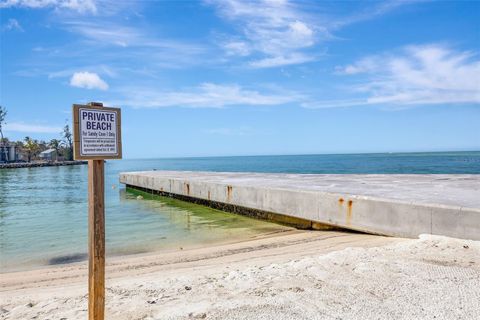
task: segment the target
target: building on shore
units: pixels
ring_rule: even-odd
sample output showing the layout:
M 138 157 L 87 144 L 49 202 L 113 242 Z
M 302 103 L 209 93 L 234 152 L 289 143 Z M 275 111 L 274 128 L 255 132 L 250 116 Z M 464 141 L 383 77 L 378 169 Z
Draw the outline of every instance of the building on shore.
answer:
M 13 162 L 18 161 L 21 157 L 19 153 L 19 149 L 14 143 L 8 142 L 0 142 L 0 163 L 5 162 Z
M 51 161 L 60 160 L 58 157 L 57 151 L 54 149 L 47 149 L 39 154 L 39 158 L 42 160 Z

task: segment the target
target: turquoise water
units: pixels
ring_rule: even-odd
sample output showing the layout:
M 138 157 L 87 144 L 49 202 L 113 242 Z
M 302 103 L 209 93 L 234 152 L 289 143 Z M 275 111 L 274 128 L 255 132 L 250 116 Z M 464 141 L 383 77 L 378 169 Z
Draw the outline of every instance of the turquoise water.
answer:
M 268 156 L 219 157 L 164 159 L 151 159 L 139 161 L 125 161 L 120 165 L 133 170 L 140 168 L 147 170 L 157 169 L 162 170 L 175 170 L 253 172 L 313 173 L 323 173 L 346 174 L 352 173 L 365 174 L 377 173 L 394 174 L 440 174 L 461 173 L 480 174 L 480 151 L 474 152 L 449 152 L 427 153 L 389 153 L 367 154 L 311 155 Z
M 480 152 L 447 153 L 332 155 L 282 156 L 232 157 L 167 159 L 127 160 L 109 161 L 106 165 L 106 202 L 107 254 L 111 256 L 162 250 L 170 250 L 251 237 L 284 229 L 284 227 L 271 223 L 256 220 L 170 199 L 151 200 L 147 199 L 137 200 L 135 195 L 127 193 L 118 183 L 118 173 L 124 171 L 149 170 L 194 170 L 309 173 L 469 173 L 480 174 Z M 0 267 L 2 271 L 26 269 L 53 264 L 85 260 L 87 239 L 87 166 L 78 166 L 13 169 L 0 169 Z
M 5 271 L 25 270 L 55 264 L 86 260 L 87 240 L 87 165 L 77 166 L 32 168 L 0 170 L 0 270 Z M 116 255 L 140 253 L 160 250 L 187 249 L 210 243 L 227 242 L 286 229 L 278 224 L 261 221 L 167 198 L 156 200 L 143 199 L 138 201 L 135 195 L 127 193 L 124 188 L 118 184 L 118 172 L 124 168 L 121 161 L 117 162 L 110 161 L 106 165 L 106 235 L 107 255 L 112 256 Z M 136 162 L 125 162 L 131 165 Z

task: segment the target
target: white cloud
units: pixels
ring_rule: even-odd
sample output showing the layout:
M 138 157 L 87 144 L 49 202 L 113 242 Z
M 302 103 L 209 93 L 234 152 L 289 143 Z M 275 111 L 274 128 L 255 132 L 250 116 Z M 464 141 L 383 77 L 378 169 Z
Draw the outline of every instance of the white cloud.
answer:
M 105 75 L 112 78 L 116 77 L 117 75 L 116 71 L 111 68 L 110 66 L 102 64 L 97 65 L 84 66 L 80 68 L 86 71 L 82 71 L 84 72 L 91 73 L 95 73 L 100 76 L 101 75 Z M 76 73 L 79 68 L 69 68 L 61 70 L 48 72 L 48 78 L 50 79 L 57 78 L 70 77 L 73 75 L 72 74 Z M 97 72 L 92 72 L 92 70 L 94 70 Z
M 252 50 L 247 42 L 243 41 L 231 41 L 223 44 L 223 47 L 227 55 L 231 55 L 246 56 L 250 55 Z
M 372 19 L 378 16 L 384 15 L 402 6 L 418 3 L 432 1 L 430 0 L 385 0 L 383 1 L 371 1 L 375 5 L 371 6 L 363 5 L 363 10 L 361 10 L 349 15 L 332 17 L 328 22 L 329 29 L 336 29 L 356 23 Z
M 77 72 L 72 75 L 70 81 L 70 85 L 76 87 L 84 88 L 88 89 L 92 89 L 107 90 L 109 87 L 107 83 L 98 76 L 98 74 L 89 72 Z
M 253 61 L 249 63 L 250 66 L 256 68 L 268 68 L 273 67 L 290 65 L 299 64 L 315 60 L 314 57 L 300 53 L 293 53 L 286 56 L 277 56 Z
M 30 124 L 22 122 L 10 122 L 12 123 L 7 123 L 5 126 L 5 131 L 8 132 L 12 132 L 35 133 L 59 133 L 62 131 L 62 127 L 58 126 L 49 126 L 34 124 Z
M 122 47 L 126 47 L 138 42 L 142 36 L 142 34 L 139 30 L 119 25 L 101 23 L 97 23 L 81 21 L 67 21 L 65 24 L 69 30 L 84 36 L 86 39 L 91 40 L 100 44 L 113 44 Z
M 147 90 L 139 88 L 126 88 L 122 91 L 126 99 L 109 103 L 113 105 L 125 105 L 137 108 L 149 108 L 172 107 L 215 108 L 221 108 L 226 106 L 245 105 L 265 106 L 276 105 L 280 105 L 300 100 L 302 96 L 295 93 L 276 92 L 262 93 L 256 90 L 245 89 L 240 86 L 235 84 L 229 85 L 222 85 L 210 83 L 204 83 L 198 87 L 182 91 L 171 91 Z
M 345 66 L 337 66 L 335 69 L 337 74 L 353 75 L 356 74 L 364 73 L 369 71 L 375 69 L 378 64 L 378 60 L 377 62 L 378 57 L 374 56 L 370 56 L 372 57 L 366 57 L 361 59 L 353 64 Z
M 113 22 L 74 20 L 69 20 L 63 23 L 65 28 L 69 31 L 79 34 L 82 42 L 77 45 L 82 46 L 81 53 L 77 50 L 71 54 L 81 55 L 88 60 L 91 60 L 91 54 L 101 55 L 100 61 L 110 64 L 119 64 L 123 67 L 128 65 L 137 64 L 139 60 L 146 66 L 149 72 L 160 68 L 181 68 L 187 66 L 210 63 L 215 64 L 216 60 L 209 52 L 204 43 L 182 41 L 160 37 L 157 35 L 155 30 L 144 28 L 128 26 Z M 111 47 L 121 47 L 121 51 L 117 48 L 112 49 Z M 109 50 L 99 54 L 100 50 Z M 112 54 L 115 59 L 112 59 Z
M 2 27 L 3 30 L 7 30 L 8 31 L 13 30 L 24 31 L 19 22 L 15 19 L 9 19 L 7 23 Z
M 289 24 L 289 30 L 297 39 L 301 39 L 303 38 L 308 41 L 311 41 L 311 37 L 313 34 L 313 30 L 308 27 L 304 22 L 299 21 L 295 21 L 295 22 Z
M 97 12 L 97 8 L 94 1 L 92 0 L 67 0 L 60 3 L 59 2 L 59 6 L 62 7 L 77 11 L 81 13 L 88 12 L 95 13 Z
M 350 107 L 355 106 L 368 105 L 369 104 L 367 100 L 368 99 L 347 99 L 343 100 L 323 100 L 307 101 L 300 104 L 303 107 L 309 109 L 322 109 L 335 108 Z
M 313 60 L 307 53 L 300 51 L 314 45 L 316 41 L 316 35 L 313 27 L 302 14 L 287 1 L 279 1 L 265 0 L 258 2 L 234 0 L 210 0 L 206 2 L 215 6 L 222 17 L 239 24 L 242 31 L 241 40 L 227 41 L 222 45 L 228 55 L 234 55 L 245 56 L 257 53 L 262 56 L 258 59 L 254 57 L 249 66 L 261 68 L 302 63 Z M 292 57 L 304 56 L 301 60 Z
M 262 0 L 258 1 L 244 0 L 203 0 L 208 4 L 214 6 L 221 17 L 233 23 L 238 28 L 238 33 L 220 44 L 228 56 L 250 57 L 249 66 L 256 68 L 266 68 L 306 63 L 318 59 L 324 50 L 315 50 L 322 41 L 334 39 L 332 32 L 348 25 L 371 19 L 388 13 L 401 6 L 425 0 L 399 0 L 377 1 L 370 2 L 363 6 L 363 10 L 352 13 L 344 13 L 340 15 L 328 14 L 328 4 L 321 1 L 311 2 L 280 0 Z
M 72 20 L 64 22 L 66 29 L 79 34 L 89 41 L 96 45 L 114 45 L 122 47 L 148 48 L 153 55 L 151 49 L 155 49 L 164 51 L 167 50 L 180 54 L 196 54 L 204 52 L 204 46 L 165 38 L 160 38 L 151 30 L 122 25 L 117 23 L 96 21 Z
M 364 58 L 353 64 L 342 67 L 337 67 L 337 73 L 348 75 L 367 76 L 366 80 L 362 78 L 362 84 L 353 87 L 352 90 L 357 93 L 367 94 L 366 99 L 350 100 L 349 105 L 372 104 L 406 105 L 441 104 L 466 103 L 480 103 L 480 60 L 477 54 L 470 52 L 460 52 L 441 45 L 424 45 L 422 46 L 409 46 L 402 49 L 400 53 L 394 54 L 383 54 Z M 339 101 L 339 106 L 345 105 L 345 101 Z M 324 101 L 318 105 L 325 105 Z
M 35 8 L 45 8 L 49 7 L 63 9 L 67 9 L 79 12 L 80 13 L 97 13 L 97 8 L 94 0 L 7 0 L 0 4 L 0 8 L 16 7 Z

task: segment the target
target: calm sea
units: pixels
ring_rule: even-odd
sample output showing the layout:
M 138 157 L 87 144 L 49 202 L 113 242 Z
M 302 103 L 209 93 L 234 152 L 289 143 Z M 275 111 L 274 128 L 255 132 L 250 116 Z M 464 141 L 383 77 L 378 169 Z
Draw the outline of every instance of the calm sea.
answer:
M 118 174 L 123 171 L 154 170 L 246 171 L 253 172 L 319 173 L 461 173 L 480 174 L 480 152 L 450 152 L 446 153 L 402 153 L 380 154 L 323 155 L 273 156 L 125 160 L 109 161 L 106 165 L 106 204 L 107 252 L 108 256 L 193 247 L 220 242 L 246 238 L 285 229 L 278 225 L 231 214 L 171 199 L 137 200 L 135 195 L 127 193 L 118 182 Z M 87 245 L 87 166 L 69 166 L 19 169 L 0 169 L 0 267 L 2 271 L 7 271 L 36 268 L 48 265 L 85 260 Z

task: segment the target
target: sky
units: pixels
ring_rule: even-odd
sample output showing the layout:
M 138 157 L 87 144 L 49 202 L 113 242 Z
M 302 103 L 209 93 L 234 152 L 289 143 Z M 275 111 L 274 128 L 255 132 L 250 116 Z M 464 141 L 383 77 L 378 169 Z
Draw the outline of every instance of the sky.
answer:
M 386 152 L 480 150 L 480 1 L 297 1 L 275 0 L 253 1 L 229 0 L 178 1 L 49 0 L 0 0 L 0 104 L 9 110 L 4 134 L 13 141 L 27 136 L 44 140 L 59 138 L 63 126 L 71 121 L 72 105 L 97 101 L 109 106 L 122 108 L 122 134 L 124 158 Z

